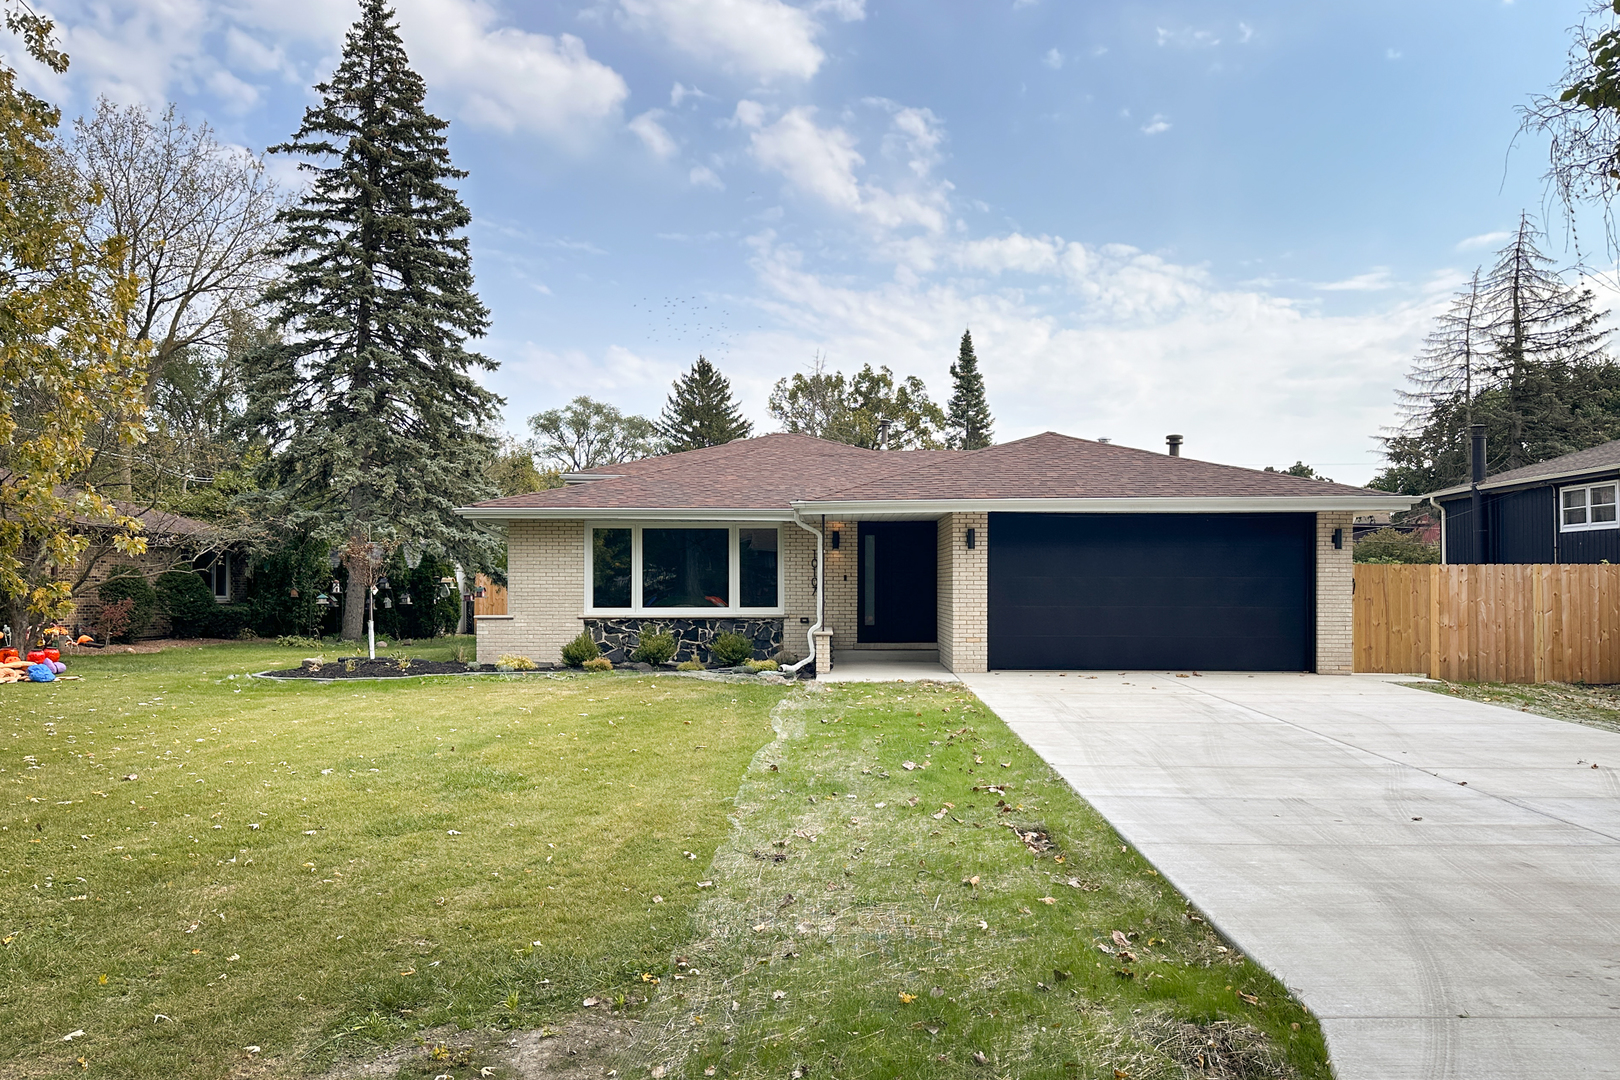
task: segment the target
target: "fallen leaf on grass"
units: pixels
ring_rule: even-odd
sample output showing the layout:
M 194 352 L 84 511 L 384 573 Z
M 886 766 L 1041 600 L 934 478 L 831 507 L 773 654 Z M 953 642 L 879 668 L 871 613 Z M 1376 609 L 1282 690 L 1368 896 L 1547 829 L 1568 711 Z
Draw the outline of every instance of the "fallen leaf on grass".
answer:
M 1049 896 L 1038 898 L 1039 901 L 1050 906 L 1056 903 L 1056 898 Z
M 1115 944 L 1123 948 L 1130 946 L 1130 940 L 1125 934 L 1115 929 L 1111 934 L 1111 938 Z
M 916 763 L 912 761 L 902 762 L 902 768 L 907 771 L 914 771 L 917 767 Z
M 976 1064 L 981 1066 L 988 1064 L 988 1057 L 981 1051 L 974 1051 L 971 1056 L 971 1060 Z
M 903 1004 L 910 1004 L 916 1000 L 916 995 L 907 993 L 902 991 L 898 995 L 899 1001 Z
M 1246 1003 L 1253 1005 L 1259 1005 L 1260 1002 L 1258 996 L 1245 993 L 1241 991 L 1237 991 L 1237 996 Z
M 83 1036 L 87 1033 L 82 1029 L 78 1029 L 64 1036 L 61 1041 L 68 1042 L 75 1038 Z
M 582 1003 L 583 1007 L 593 1007 L 599 1004 L 600 999 L 593 997 L 586 997 Z
M 962 883 L 973 888 L 977 888 L 981 878 L 977 875 L 975 875 L 963 879 Z
M 400 976 L 413 976 L 417 971 L 413 968 L 406 970 L 398 972 Z
M 781 990 L 777 990 L 772 992 L 772 1000 L 783 1000 L 786 996 L 785 992 Z

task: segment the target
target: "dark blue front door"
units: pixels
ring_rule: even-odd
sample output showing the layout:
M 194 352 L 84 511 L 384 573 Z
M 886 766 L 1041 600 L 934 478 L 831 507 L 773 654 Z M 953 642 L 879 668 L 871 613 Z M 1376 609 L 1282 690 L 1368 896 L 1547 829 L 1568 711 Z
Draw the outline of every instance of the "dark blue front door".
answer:
M 937 523 L 933 521 L 907 521 L 899 522 L 860 522 L 858 530 L 858 555 L 857 640 L 862 643 L 916 643 L 937 641 Z

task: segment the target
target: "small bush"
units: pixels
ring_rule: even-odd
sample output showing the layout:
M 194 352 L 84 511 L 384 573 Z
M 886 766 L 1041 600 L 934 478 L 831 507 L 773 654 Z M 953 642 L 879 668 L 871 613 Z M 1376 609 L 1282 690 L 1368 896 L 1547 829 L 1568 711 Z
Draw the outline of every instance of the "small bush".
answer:
M 1424 541 L 1415 534 L 1387 527 L 1378 530 L 1355 542 L 1353 549 L 1353 560 L 1358 563 L 1389 564 L 1437 564 L 1441 562 L 1439 544 Z
M 110 603 L 103 604 L 97 615 L 97 628 L 100 639 L 104 643 L 122 639 L 127 629 L 132 611 L 135 605 L 134 600 L 127 597 Z
M 677 665 L 677 671 L 701 671 L 706 670 L 705 665 L 699 661 L 694 659 L 685 661 Z
M 644 623 L 640 631 L 639 644 L 631 655 L 633 661 L 659 666 L 665 664 L 676 654 L 677 644 L 673 634 L 666 630 L 661 630 L 652 623 Z
M 714 659 L 724 666 L 736 666 L 753 656 L 753 642 L 743 634 L 735 632 L 727 632 L 718 635 L 710 642 L 709 650 Z
M 755 672 L 768 671 L 780 671 L 780 664 L 774 660 L 753 660 L 751 659 L 744 662 L 744 666 Z
M 605 657 L 599 656 L 596 658 L 584 661 L 581 666 L 584 670 L 591 671 L 609 671 L 613 670 L 612 662 Z
M 514 670 L 523 671 L 535 670 L 537 666 L 533 660 L 526 656 L 514 654 L 503 654 L 497 660 L 498 665 L 508 667 Z
M 149 626 L 157 609 L 157 596 L 152 586 L 145 577 L 137 573 L 129 572 L 110 577 L 98 590 L 98 598 L 103 604 L 110 605 L 126 599 L 132 602 L 124 625 L 113 640 L 128 643 L 141 636 Z
M 600 650 L 587 631 L 582 631 L 576 638 L 562 647 L 561 658 L 566 665 L 577 668 L 583 666 L 586 662 L 600 657 Z
M 276 646 L 297 648 L 307 650 L 320 650 L 323 645 L 322 641 L 316 638 L 296 635 L 283 635 L 275 639 Z

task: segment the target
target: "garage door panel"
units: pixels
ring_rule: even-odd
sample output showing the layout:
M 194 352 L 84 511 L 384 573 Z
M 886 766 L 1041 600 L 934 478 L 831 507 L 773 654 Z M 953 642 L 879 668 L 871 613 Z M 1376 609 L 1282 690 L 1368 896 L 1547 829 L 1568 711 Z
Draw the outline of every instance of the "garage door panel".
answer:
M 992 668 L 1199 668 L 1213 670 L 1302 670 L 1312 666 L 1314 630 L 1314 514 L 1153 515 L 1068 515 L 992 514 L 990 524 L 989 646 Z

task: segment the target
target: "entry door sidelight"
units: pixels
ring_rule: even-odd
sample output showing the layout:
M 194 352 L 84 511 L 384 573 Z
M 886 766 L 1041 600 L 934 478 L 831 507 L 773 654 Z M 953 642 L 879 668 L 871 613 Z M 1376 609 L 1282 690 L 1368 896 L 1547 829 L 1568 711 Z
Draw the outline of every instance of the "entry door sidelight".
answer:
M 859 541 L 857 639 L 861 643 L 924 643 L 937 641 L 937 523 L 932 521 L 860 522 L 858 528 Z

